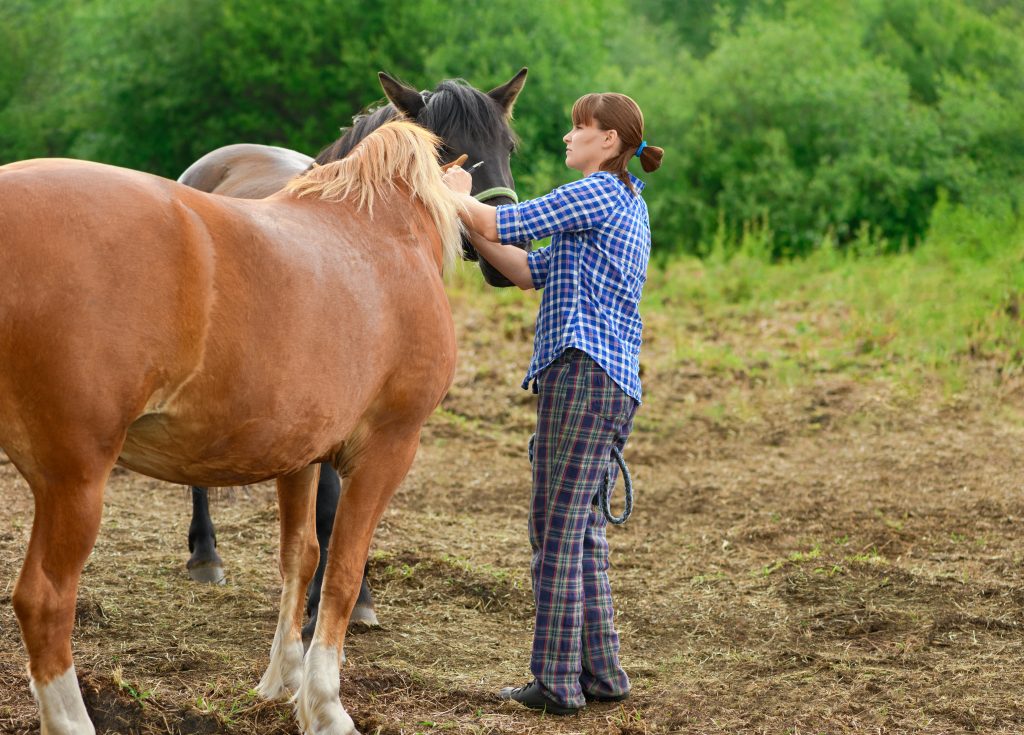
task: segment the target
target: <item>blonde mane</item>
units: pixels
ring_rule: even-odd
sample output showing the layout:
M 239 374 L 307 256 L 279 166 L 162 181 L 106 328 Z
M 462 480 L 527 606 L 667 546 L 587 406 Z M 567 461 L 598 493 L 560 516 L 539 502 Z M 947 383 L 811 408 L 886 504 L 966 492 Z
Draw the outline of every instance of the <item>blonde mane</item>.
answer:
M 459 215 L 461 207 L 456 196 L 442 181 L 437 155 L 440 139 L 425 128 L 409 121 L 392 121 L 372 132 L 343 159 L 315 167 L 292 179 L 283 190 L 298 197 L 311 196 L 330 201 L 351 200 L 372 215 L 376 198 L 385 198 L 396 191 L 396 183 L 401 181 L 408 187 L 412 195 L 423 203 L 435 225 L 442 241 L 442 271 L 447 273 L 461 252 L 462 225 Z

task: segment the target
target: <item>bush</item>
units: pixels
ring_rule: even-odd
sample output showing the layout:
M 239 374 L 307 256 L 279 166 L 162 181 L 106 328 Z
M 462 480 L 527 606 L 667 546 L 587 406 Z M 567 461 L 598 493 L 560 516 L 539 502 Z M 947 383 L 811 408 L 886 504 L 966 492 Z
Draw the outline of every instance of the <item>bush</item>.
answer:
M 646 112 L 648 140 L 667 152 L 647 191 L 657 254 L 684 251 L 703 255 L 756 238 L 773 258 L 806 255 L 825 242 L 854 251 L 899 251 L 921 241 L 942 191 L 949 201 L 984 213 L 1019 212 L 1024 201 L 1024 84 L 1024 10 L 1009 0 L 716 0 L 688 3 L 665 0 L 569 0 L 557 3 L 492 2 L 454 5 L 437 0 L 382 0 L 378 3 L 250 0 L 12 0 L 0 7 L 0 161 L 45 155 L 89 158 L 172 176 L 212 148 L 240 141 L 281 145 L 312 154 L 334 139 L 357 111 L 382 97 L 375 73 L 382 69 L 424 88 L 448 77 L 463 77 L 482 89 L 504 82 L 525 64 L 531 77 L 516 109 L 516 128 L 523 142 L 512 168 L 522 197 L 536 196 L 576 176 L 561 165 L 571 103 L 583 92 L 617 89 L 633 96 Z
M 955 202 L 981 203 L 994 193 L 1017 202 L 1024 155 L 1024 133 L 1014 121 L 1022 110 L 1019 83 L 1024 66 L 1019 40 L 976 13 L 946 4 L 904 0 L 897 4 L 932 23 L 911 24 L 911 29 L 943 27 L 947 36 L 919 32 L 908 40 L 894 30 L 892 3 L 882 15 L 825 4 L 804 9 L 796 2 L 782 21 L 753 16 L 699 63 L 681 54 L 674 65 L 683 72 L 671 80 L 640 72 L 631 77 L 632 85 L 658 84 L 657 119 L 667 145 L 666 168 L 650 194 L 660 237 L 701 254 L 723 226 L 732 242 L 753 222 L 767 222 L 773 231 L 775 256 L 805 255 L 828 235 L 842 246 L 852 242 L 866 225 L 883 236 L 890 251 L 914 244 L 922 238 L 941 189 Z M 894 37 L 902 38 L 906 53 L 896 60 Z M 983 76 L 988 63 L 998 59 L 1001 67 Z M 954 23 L 943 12 L 963 15 Z

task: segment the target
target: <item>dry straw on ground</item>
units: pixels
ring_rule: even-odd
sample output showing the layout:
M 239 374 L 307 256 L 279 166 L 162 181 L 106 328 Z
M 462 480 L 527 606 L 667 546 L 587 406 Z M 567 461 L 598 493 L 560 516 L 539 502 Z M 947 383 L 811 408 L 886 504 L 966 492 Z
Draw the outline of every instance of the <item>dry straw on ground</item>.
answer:
M 1024 430 L 993 400 L 950 401 L 926 389 L 910 397 L 881 383 L 825 374 L 790 388 L 762 384 L 746 374 L 672 363 L 672 345 L 659 342 L 655 318 L 645 357 L 646 402 L 627 453 L 637 487 L 635 514 L 626 527 L 610 531 L 623 660 L 634 681 L 634 696 L 622 706 L 600 704 L 570 718 L 543 717 L 495 699 L 498 687 L 527 681 L 532 602 L 528 577 L 526 444 L 535 400 L 516 386 L 531 347 L 520 308 L 511 302 L 477 303 L 454 296 L 461 352 L 456 384 L 426 431 L 420 455 L 382 522 L 374 543 L 371 570 L 382 628 L 351 632 L 342 682 L 342 697 L 363 733 L 767 733 L 1018 733 L 1024 730 L 1024 574 Z M 189 502 L 182 489 L 118 470 L 110 481 L 101 536 L 83 576 L 74 644 L 86 698 L 101 733 L 295 733 L 288 706 L 257 702 L 251 691 L 266 663 L 278 600 L 276 511 L 269 485 L 234 491 L 215 501 L 213 511 L 230 581 L 224 588 L 197 586 L 184 573 Z M 0 732 L 29 733 L 38 729 L 10 595 L 31 527 L 31 496 L 12 466 L 4 462 L 0 477 Z M 1001 395 L 1020 406 L 1020 386 Z

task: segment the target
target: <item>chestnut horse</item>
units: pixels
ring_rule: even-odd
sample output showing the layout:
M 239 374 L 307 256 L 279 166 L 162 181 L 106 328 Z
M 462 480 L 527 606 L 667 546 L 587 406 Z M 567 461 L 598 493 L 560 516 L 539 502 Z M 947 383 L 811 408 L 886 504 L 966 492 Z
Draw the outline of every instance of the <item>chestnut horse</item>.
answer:
M 339 699 L 339 669 L 345 635 L 374 528 L 416 454 L 422 426 L 451 385 L 456 357 L 454 326 L 441 275 L 462 248 L 457 204 L 441 180 L 435 136 L 418 125 L 398 120 L 372 133 L 346 159 L 312 169 L 266 200 L 246 200 L 210 195 L 159 177 L 95 163 L 57 159 L 20 162 L 0 167 L 0 443 L 35 497 L 34 527 L 12 600 L 29 657 L 31 683 L 44 735 L 94 733 L 78 687 L 71 649 L 78 581 L 99 529 L 105 482 L 115 463 L 170 483 L 236 486 L 276 478 L 280 516 L 281 604 L 268 666 L 257 688 L 264 698 L 295 698 L 299 727 L 308 734 L 349 734 L 355 727 Z M 303 593 L 319 560 L 312 511 L 319 461 L 330 461 L 345 481 L 334 533 L 346 541 L 330 549 L 316 630 L 305 658 L 300 637 Z
M 525 67 L 506 82 L 485 93 L 458 79 L 443 80 L 431 91 L 419 92 L 382 71 L 377 75 L 388 104 L 357 116 L 342 136 L 320 152 L 315 163 L 324 164 L 342 158 L 371 131 L 401 114 L 435 132 L 442 140 L 442 161 L 449 162 L 460 151 L 468 156 L 467 166 L 483 160 L 487 163 L 473 173 L 473 193 L 478 199 L 494 206 L 517 201 L 509 160 L 516 138 L 509 125 L 513 106 L 525 83 L 528 71 Z M 225 146 L 208 153 L 187 168 L 177 181 L 201 190 L 240 198 L 263 198 L 280 190 L 290 178 L 307 169 L 315 160 L 295 151 L 278 147 L 244 143 Z M 217 550 L 216 536 L 209 510 L 209 493 L 205 487 L 192 487 L 193 512 L 188 535 L 189 558 L 187 565 L 189 576 L 197 581 L 220 583 L 225 581 L 223 562 Z M 306 609 L 309 619 L 303 629 L 303 639 L 308 642 L 315 624 L 327 549 L 340 490 L 339 478 L 329 464 L 322 465 L 317 495 L 316 520 L 321 559 L 309 589 Z M 364 577 L 350 622 L 377 625 L 371 590 Z M 485 280 L 496 288 L 513 285 L 484 259 L 478 261 Z M 467 239 L 463 241 L 464 258 L 477 261 L 477 255 Z M 530 242 L 518 244 L 528 251 Z

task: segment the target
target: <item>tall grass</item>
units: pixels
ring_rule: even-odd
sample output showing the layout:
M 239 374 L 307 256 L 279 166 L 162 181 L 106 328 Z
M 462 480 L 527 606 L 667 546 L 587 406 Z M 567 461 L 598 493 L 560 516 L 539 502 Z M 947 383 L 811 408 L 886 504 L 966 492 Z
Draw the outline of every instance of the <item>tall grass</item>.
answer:
M 684 323 L 695 318 L 714 327 L 715 336 L 727 330 L 733 337 L 707 339 L 704 330 L 679 335 L 675 357 L 721 363 L 725 351 L 732 361 L 782 380 L 797 380 L 817 372 L 844 372 L 861 376 L 890 377 L 911 384 L 922 378 L 940 378 L 950 392 L 960 392 L 980 367 L 999 380 L 1020 374 L 1024 359 L 1024 228 L 1012 212 L 977 213 L 939 202 L 926 240 L 914 250 L 883 255 L 891 246 L 865 229 L 857 241 L 840 250 L 828 238 L 807 258 L 778 263 L 770 261 L 770 230 L 750 227 L 736 248 L 712 242 L 705 259 L 672 259 L 651 272 L 643 303 L 649 314 L 675 316 L 659 324 Z
M 808 257 L 774 263 L 770 230 L 761 224 L 748 227 L 738 243 L 716 238 L 703 249 L 704 257 L 674 256 L 651 265 L 642 305 L 645 322 L 644 360 L 656 361 L 660 370 L 687 363 L 701 370 L 741 372 L 782 384 L 800 383 L 822 373 L 842 373 L 856 379 L 888 379 L 911 388 L 935 381 L 949 394 L 961 393 L 980 378 L 997 387 L 1021 375 L 1024 364 L 1024 224 L 1011 211 L 980 213 L 940 202 L 934 211 L 927 238 L 913 250 L 894 248 L 866 227 L 856 241 L 840 249 L 827 237 Z M 495 305 L 535 307 L 536 298 L 512 290 L 496 293 L 481 284 L 477 274 L 464 272 L 452 287 L 476 292 L 472 298 L 495 299 Z

